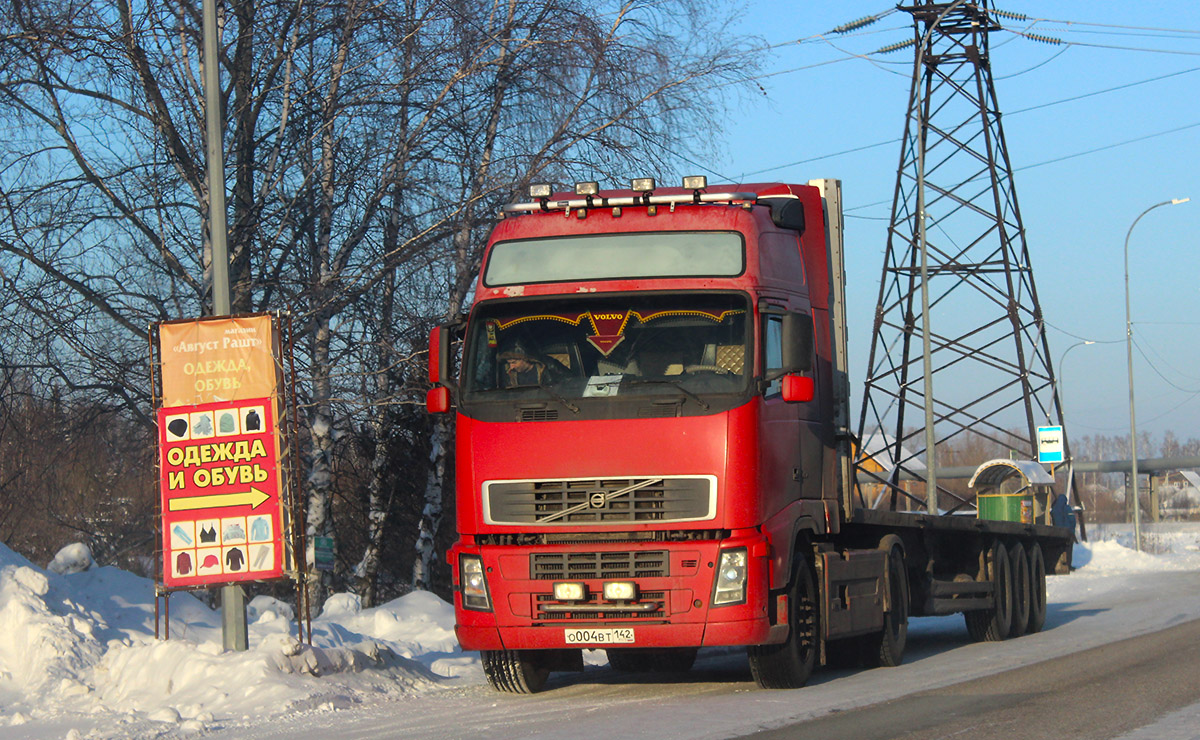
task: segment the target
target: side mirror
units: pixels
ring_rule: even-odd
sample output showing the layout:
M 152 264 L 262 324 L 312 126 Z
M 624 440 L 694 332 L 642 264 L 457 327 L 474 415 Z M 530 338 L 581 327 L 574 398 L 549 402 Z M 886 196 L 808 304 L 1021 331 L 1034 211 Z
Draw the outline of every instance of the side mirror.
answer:
M 450 409 L 450 405 L 451 397 L 449 388 L 442 386 L 436 386 L 427 392 L 426 401 L 426 408 L 428 413 L 433 414 L 438 414 L 447 413 Z
M 430 333 L 428 363 L 428 378 L 432 388 L 428 391 L 426 399 L 426 410 L 432 414 L 448 413 L 451 405 L 451 349 L 454 337 L 455 325 L 441 325 L 433 328 Z
M 795 374 L 787 374 L 782 377 L 782 399 L 788 403 L 806 403 L 812 401 L 815 396 L 815 384 L 813 378 Z
M 789 373 L 796 372 L 807 372 L 813 370 L 813 326 L 811 317 L 806 314 L 788 313 L 783 316 L 782 323 L 782 358 L 783 366 Z

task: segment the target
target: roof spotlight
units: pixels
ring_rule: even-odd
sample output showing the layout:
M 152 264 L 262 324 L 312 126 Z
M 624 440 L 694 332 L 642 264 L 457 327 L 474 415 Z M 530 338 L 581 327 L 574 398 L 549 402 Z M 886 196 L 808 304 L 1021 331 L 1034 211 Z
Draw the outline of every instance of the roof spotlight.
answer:
M 700 190 L 707 188 L 707 180 L 706 176 L 685 176 L 683 179 L 683 189 Z
M 588 196 L 593 196 L 597 194 L 599 190 L 597 182 L 591 181 L 587 182 L 579 182 L 575 184 L 575 192 L 577 195 Z
M 536 199 L 549 198 L 552 193 L 552 185 L 548 183 L 535 183 L 529 185 L 528 190 L 529 197 Z
M 630 189 L 636 192 L 651 192 L 655 189 L 656 185 L 654 178 L 636 178 L 631 180 L 631 184 Z

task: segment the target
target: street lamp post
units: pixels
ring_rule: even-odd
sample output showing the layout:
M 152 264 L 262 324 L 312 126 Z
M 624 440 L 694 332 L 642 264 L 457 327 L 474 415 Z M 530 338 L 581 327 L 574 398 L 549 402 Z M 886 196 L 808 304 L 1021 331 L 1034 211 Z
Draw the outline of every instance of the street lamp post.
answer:
M 1136 423 L 1134 393 L 1132 340 L 1132 328 L 1130 306 L 1129 273 L 1129 242 L 1133 229 L 1140 220 L 1151 211 L 1159 207 L 1184 203 L 1191 199 L 1186 197 L 1161 202 L 1151 206 L 1138 215 L 1130 226 L 1125 239 L 1124 250 L 1124 266 L 1126 325 L 1130 423 L 1131 479 L 1135 550 L 1141 551 L 1140 505 L 1138 498 L 1138 473 Z

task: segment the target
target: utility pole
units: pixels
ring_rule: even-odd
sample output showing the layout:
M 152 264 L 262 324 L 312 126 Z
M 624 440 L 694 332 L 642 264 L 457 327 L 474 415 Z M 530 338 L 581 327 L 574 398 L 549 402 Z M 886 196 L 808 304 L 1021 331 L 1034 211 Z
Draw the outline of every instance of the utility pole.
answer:
M 857 463 L 871 461 L 894 474 L 873 476 L 891 490 L 891 508 L 899 509 L 899 498 L 908 498 L 928 511 L 969 509 L 974 502 L 937 485 L 937 445 L 976 436 L 999 450 L 1015 450 L 1022 459 L 1037 459 L 1036 425 L 1062 418 L 1050 357 L 990 68 L 989 35 L 1000 28 L 987 0 L 917 1 L 898 7 L 914 17 L 915 62 L 858 432 L 864 448 L 872 434 L 882 437 L 869 454 L 861 451 Z M 925 482 L 924 497 L 904 490 L 897 482 L 908 475 Z M 1064 433 L 1064 456 L 1071 457 Z
M 211 274 L 212 316 L 230 315 L 231 311 L 226 217 L 223 134 L 216 13 L 216 0 L 203 0 L 203 74 L 205 109 L 205 128 L 209 210 L 208 226 L 211 252 L 210 266 Z M 226 584 L 221 588 L 223 645 L 225 650 L 248 651 L 247 620 L 244 589 L 238 584 Z

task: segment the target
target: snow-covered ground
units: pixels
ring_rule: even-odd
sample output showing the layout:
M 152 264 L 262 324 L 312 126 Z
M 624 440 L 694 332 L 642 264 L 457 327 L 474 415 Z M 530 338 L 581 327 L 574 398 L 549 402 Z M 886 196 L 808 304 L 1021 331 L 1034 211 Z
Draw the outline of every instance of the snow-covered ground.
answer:
M 1165 602 L 1138 607 L 1137 591 L 1170 571 L 1200 572 L 1200 529 L 1175 533 L 1157 555 L 1134 552 L 1118 540 L 1076 546 L 1074 574 L 1050 578 L 1048 631 L 1002 645 L 968 645 L 961 618 L 914 619 L 910 629 L 910 656 L 904 667 L 890 671 L 827 674 L 800 692 L 751 692 L 747 673 L 730 650 L 703 654 L 696 673 L 709 679 L 651 692 L 608 680 L 598 669 L 571 680 L 538 697 L 505 697 L 486 689 L 477 654 L 461 652 L 453 635 L 453 608 L 429 592 L 416 592 L 374 609 L 359 609 L 355 596 L 336 595 L 314 621 L 313 647 L 298 643 L 290 605 L 261 595 L 250 602 L 249 652 L 223 653 L 219 614 L 186 593 L 171 598 L 171 640 L 155 640 L 152 582 L 114 568 L 92 566 L 86 548 L 70 545 L 44 570 L 0 544 L 0 738 L 80 738 L 218 736 L 239 737 L 330 737 L 348 723 L 363 723 L 362 736 L 429 738 L 487 736 L 489 728 L 522 722 L 520 735 L 554 736 L 568 717 L 577 716 L 575 737 L 613 737 L 604 703 L 616 704 L 624 717 L 651 717 L 674 709 L 686 719 L 671 723 L 680 735 L 656 733 L 658 737 L 720 737 L 894 697 L 904 682 L 873 677 L 899 677 L 927 689 L 1157 629 L 1200 615 L 1200 593 L 1177 594 Z M 1165 721 L 1193 727 L 1200 710 L 1195 707 Z M 727 724 L 708 713 L 737 701 Z M 947 640 L 958 650 L 979 652 L 968 660 L 945 653 Z M 584 654 L 592 667 L 606 663 L 603 650 Z

